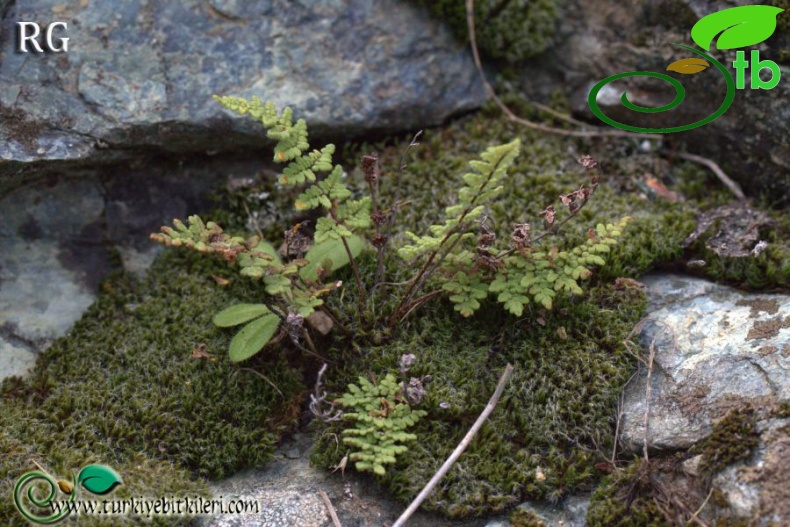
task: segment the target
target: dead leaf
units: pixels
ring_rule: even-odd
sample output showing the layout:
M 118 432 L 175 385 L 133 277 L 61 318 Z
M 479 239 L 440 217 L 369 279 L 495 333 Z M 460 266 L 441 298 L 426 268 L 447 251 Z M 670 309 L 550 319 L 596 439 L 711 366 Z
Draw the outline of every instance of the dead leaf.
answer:
M 207 359 L 215 363 L 217 359 L 213 357 L 210 353 L 207 352 L 207 346 L 205 343 L 201 343 L 191 352 L 190 358 L 197 359 Z
M 695 74 L 700 72 L 710 66 L 710 63 L 703 59 L 699 58 L 687 58 L 678 60 L 672 63 L 667 67 L 667 71 L 673 71 L 682 74 Z
M 212 274 L 211 277 L 216 283 L 222 287 L 225 287 L 230 284 L 230 280 L 228 279 L 223 278 L 217 275 Z
M 349 457 L 347 453 L 341 460 L 334 468 L 333 473 L 340 469 L 342 477 L 344 478 L 344 471 L 347 465 Z
M 753 209 L 748 204 L 740 202 L 735 202 L 701 214 L 697 219 L 698 225 L 695 231 L 684 242 L 683 246 L 687 247 L 697 240 L 716 223 L 718 231 L 706 241 L 706 247 L 719 256 L 734 258 L 750 256 L 754 246 L 759 240 L 760 228 L 775 227 L 775 222 L 765 212 Z
M 645 183 L 653 194 L 658 196 L 672 203 L 678 202 L 679 198 L 678 194 L 668 189 L 661 181 L 649 174 L 645 174 Z
M 631 289 L 641 289 L 645 288 L 645 284 L 633 279 L 624 277 L 620 277 L 615 280 L 614 289 L 618 290 Z

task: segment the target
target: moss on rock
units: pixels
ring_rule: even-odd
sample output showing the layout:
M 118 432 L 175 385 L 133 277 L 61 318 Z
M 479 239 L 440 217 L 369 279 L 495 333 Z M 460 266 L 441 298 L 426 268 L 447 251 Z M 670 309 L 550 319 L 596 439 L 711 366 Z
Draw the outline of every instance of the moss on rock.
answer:
M 625 469 L 616 471 L 605 479 L 592 495 L 587 515 L 587 526 L 592 527 L 666 527 L 670 525 L 666 520 L 653 499 L 654 488 L 651 479 L 649 463 L 642 460 L 637 460 Z
M 2 494 L 9 495 L 14 480 L 31 467 L 29 456 L 65 475 L 91 461 L 113 466 L 125 480 L 116 495 L 120 496 L 129 491 L 156 490 L 168 495 L 203 487 L 193 479 L 224 477 L 246 467 L 262 466 L 270 457 L 281 434 L 294 426 L 299 413 L 300 375 L 282 356 L 268 356 L 244 365 L 251 368 L 263 368 L 282 394 L 255 376 L 242 372 L 235 375 L 226 354 L 230 334 L 211 325 L 211 315 L 237 298 L 249 298 L 242 280 L 224 290 L 212 280 L 210 273 L 227 273 L 223 266 L 170 251 L 158 259 L 146 280 L 140 283 L 124 278 L 105 282 L 103 293 L 67 336 L 55 342 L 39 359 L 28 379 L 10 378 L 3 381 L 0 408 L 4 441 L 13 446 L 9 464 L 3 461 Z M 196 348 L 211 355 L 212 359 L 192 357 Z M 0 512 L 3 520 L 16 517 L 11 509 Z
M 712 432 L 700 448 L 702 456 L 701 465 L 706 472 L 714 474 L 722 470 L 729 465 L 748 458 L 759 443 L 755 411 L 748 407 L 734 409 L 714 425 Z
M 555 24 L 561 12 L 563 0 L 480 0 L 475 3 L 475 27 L 478 44 L 483 52 L 494 59 L 504 59 L 511 62 L 519 62 L 541 53 L 552 44 Z M 435 1 L 417 0 L 419 4 L 427 5 L 431 13 L 438 19 L 447 23 L 452 31 L 460 40 L 467 41 L 468 37 L 465 2 L 448 0 Z

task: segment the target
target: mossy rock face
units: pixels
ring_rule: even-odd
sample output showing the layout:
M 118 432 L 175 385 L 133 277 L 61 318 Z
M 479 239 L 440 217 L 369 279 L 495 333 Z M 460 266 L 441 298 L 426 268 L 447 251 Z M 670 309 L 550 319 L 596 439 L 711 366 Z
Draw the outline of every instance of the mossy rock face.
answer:
M 380 151 L 382 194 L 408 201 L 399 213 L 395 231 L 412 230 L 419 235 L 436 221 L 436 213 L 452 203 L 459 175 L 466 171 L 469 160 L 486 147 L 519 137 L 524 149 L 511 170 L 502 197 L 488 208 L 498 239 L 507 239 L 512 224 L 527 221 L 540 228 L 539 212 L 553 202 L 559 211 L 558 196 L 578 188 L 588 178 L 575 159 L 585 152 L 595 154 L 604 170 L 603 182 L 581 214 L 567 225 L 556 243 L 578 243 L 590 227 L 629 215 L 633 218 L 606 262 L 585 285 L 585 296 L 561 300 L 550 313 L 532 305 L 522 318 L 509 317 L 491 300 L 472 318 L 462 319 L 441 302 L 419 312 L 393 334 L 386 346 L 362 346 L 355 355 L 345 355 L 346 365 L 330 369 L 325 379 L 330 392 L 339 394 L 362 373 L 372 379 L 396 370 L 400 354 L 416 353 L 419 359 L 410 376 L 433 375 L 429 400 L 420 406 L 430 413 L 411 430 L 420 438 L 381 479 L 403 501 L 413 498 L 459 442 L 489 398 L 506 361 L 516 364 L 515 374 L 495 412 L 425 506 L 453 517 L 475 516 L 506 509 L 525 499 L 558 499 L 572 491 L 594 488 L 602 474 L 594 468 L 596 446 L 606 451 L 613 432 L 613 418 L 617 395 L 635 365 L 622 343 L 644 312 L 644 299 L 638 290 L 616 289 L 612 284 L 619 277 L 637 278 L 649 270 L 686 268 L 686 261 L 701 257 L 693 248 L 683 249 L 683 243 L 694 230 L 699 212 L 732 200 L 713 175 L 687 162 L 673 166 L 655 154 L 642 154 L 629 141 L 602 143 L 539 135 L 501 118 L 496 110 L 487 110 L 437 131 L 426 133 L 407 157 L 407 168 L 399 172 L 404 146 L 368 148 Z M 348 450 L 334 440 L 340 427 L 320 428 L 313 459 L 319 466 L 334 467 Z M 338 312 L 352 317 L 356 304 L 353 287 L 348 286 L 342 300 L 331 296 L 327 302 Z M 659 179 L 679 196 L 673 200 L 663 198 L 647 184 L 648 176 Z M 413 277 L 414 268 L 395 261 L 388 263 L 396 282 Z M 362 260 L 362 274 L 371 273 L 372 262 Z M 376 310 L 386 311 L 387 298 L 379 298 Z M 764 280 L 762 287 L 777 287 L 777 281 Z M 630 521 L 624 509 L 622 526 Z M 397 298 L 397 288 L 386 293 Z
M 625 469 L 616 472 L 606 478 L 598 489 L 592 495 L 587 515 L 587 526 L 592 527 L 666 527 L 670 526 L 653 500 L 654 486 L 648 463 L 642 460 L 637 460 Z
M 519 62 L 539 54 L 551 45 L 556 22 L 561 12 L 563 0 L 479 0 L 474 5 L 476 38 L 483 53 L 495 59 L 504 59 L 510 62 Z M 438 19 L 446 22 L 455 35 L 462 41 L 468 41 L 467 17 L 464 1 L 443 0 L 439 1 L 415 0 L 420 4 L 427 5 L 431 13 Z
M 189 479 L 222 478 L 242 468 L 262 466 L 270 457 L 281 434 L 292 428 L 299 414 L 300 375 L 283 357 L 262 355 L 244 366 L 264 371 L 281 393 L 251 373 L 235 372 L 226 355 L 231 333 L 214 329 L 210 317 L 221 308 L 249 295 L 242 280 L 225 291 L 212 280 L 211 273 L 228 273 L 223 267 L 170 251 L 157 260 L 147 279 L 139 283 L 124 279 L 106 282 L 101 296 L 65 338 L 59 339 L 41 357 L 27 379 L 11 378 L 3 381 L 0 408 L 3 424 L 3 440 L 13 444 L 18 455 L 11 464 L 2 463 L 8 478 L 1 478 L 4 495 L 10 495 L 10 486 L 23 472 L 34 468 L 28 459 L 32 456 L 64 475 L 90 462 L 110 465 L 127 481 L 130 471 L 139 474 L 139 484 L 128 487 L 137 491 L 161 488 L 151 477 L 172 482 L 163 494 L 203 487 Z M 210 354 L 212 359 L 192 357 L 194 349 Z M 118 491 L 119 496 L 125 492 L 123 484 Z
M 559 301 L 552 313 L 533 311 L 522 320 L 507 319 L 504 326 L 501 308 L 488 302 L 475 317 L 461 321 L 447 304 L 428 308 L 410 322 L 391 344 L 362 350 L 362 355 L 343 369 L 330 370 L 333 390 L 341 388 L 360 372 L 384 372 L 394 370 L 401 354 L 416 353 L 419 361 L 409 374 L 417 377 L 432 374 L 428 399 L 419 406 L 429 414 L 408 431 L 419 436 L 393 467 L 388 467 L 383 481 L 397 497 L 406 500 L 416 495 L 458 444 L 486 404 L 506 363 L 512 362 L 517 368 L 498 406 L 468 449 L 423 506 L 458 518 L 505 510 L 525 499 L 558 499 L 570 491 L 591 487 L 596 480 L 595 456 L 588 451 L 594 443 L 605 445 L 609 440 L 613 405 L 632 368 L 632 360 L 622 341 L 641 316 L 644 305 L 642 294 L 634 291 L 617 291 L 603 285 L 592 290 L 584 301 Z M 339 430 L 332 428 L 319 435 L 313 461 L 326 468 L 336 465 L 347 450 L 332 439 Z

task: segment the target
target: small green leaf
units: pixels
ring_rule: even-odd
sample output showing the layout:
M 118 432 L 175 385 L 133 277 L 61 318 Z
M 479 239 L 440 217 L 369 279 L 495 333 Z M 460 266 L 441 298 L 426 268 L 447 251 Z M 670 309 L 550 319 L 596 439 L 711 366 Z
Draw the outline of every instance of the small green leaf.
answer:
M 230 359 L 234 362 L 239 362 L 248 358 L 257 353 L 267 344 L 279 327 L 280 321 L 279 317 L 270 313 L 249 323 L 240 330 L 234 337 L 231 342 L 229 351 Z
M 85 489 L 94 494 L 99 495 L 107 494 L 117 486 L 123 482 L 119 474 L 111 468 L 103 465 L 94 464 L 84 467 L 79 473 L 77 480 Z
M 691 36 L 694 42 L 705 50 L 709 49 L 714 38 L 721 33 L 716 44 L 717 49 L 730 49 L 753 46 L 762 42 L 770 37 L 776 29 L 778 15 L 784 9 L 763 5 L 747 5 L 727 9 L 715 12 L 704 17 L 695 24 L 691 31 Z
M 302 278 L 306 280 L 313 281 L 317 280 L 317 271 L 318 267 L 323 265 L 324 261 L 328 259 L 333 263 L 331 269 L 325 269 L 326 272 L 331 272 L 349 264 L 349 258 L 342 241 L 337 239 L 331 239 L 316 244 L 306 253 L 305 258 L 309 263 L 301 268 L 299 273 Z M 352 256 L 356 258 L 361 252 L 364 246 L 364 241 L 359 236 L 353 235 L 345 239 L 348 244 Z
M 214 325 L 221 327 L 232 327 L 252 320 L 270 312 L 269 308 L 263 304 L 239 304 L 228 307 L 216 314 L 213 318 Z

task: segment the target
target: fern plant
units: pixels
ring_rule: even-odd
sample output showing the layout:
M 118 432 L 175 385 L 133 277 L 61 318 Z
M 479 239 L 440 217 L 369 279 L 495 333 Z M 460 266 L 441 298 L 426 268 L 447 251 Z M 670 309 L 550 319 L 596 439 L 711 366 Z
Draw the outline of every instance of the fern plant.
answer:
M 224 106 L 241 114 L 248 114 L 262 123 L 269 137 L 277 141 L 274 150 L 274 161 L 288 163 L 279 179 L 282 185 L 311 184 L 296 200 L 295 207 L 301 210 L 324 208 L 329 216 L 317 221 L 313 247 L 297 225 L 286 234 L 286 256 L 295 256 L 284 262 L 272 245 L 254 236 L 247 239 L 228 235 L 214 222 L 204 223 L 199 216 L 190 216 L 187 225 L 174 219 L 174 228 L 162 227 L 161 232 L 150 235 L 153 240 L 169 246 L 181 246 L 204 253 L 214 253 L 239 266 L 241 275 L 263 282 L 265 292 L 275 298 L 273 303 L 231 306 L 214 317 L 214 324 L 221 327 L 244 326 L 230 343 L 230 356 L 233 361 L 241 361 L 260 351 L 273 337 L 284 320 L 288 325 L 286 330 L 298 345 L 304 319 L 324 304 L 322 296 L 341 286 L 341 282 L 323 283 L 324 276 L 347 264 L 354 265 L 354 259 L 362 250 L 363 240 L 353 232 L 370 224 L 370 198 L 347 200 L 351 193 L 342 180 L 344 171 L 340 165 L 333 165 L 334 145 L 330 144 L 319 150 L 309 151 L 306 123 L 301 119 L 294 123 L 290 107 L 279 114 L 272 103 L 263 104 L 257 97 L 249 101 L 234 97 L 214 97 Z M 328 174 L 323 180 L 317 180 L 321 173 Z
M 492 294 L 513 315 L 521 316 L 526 306 L 533 302 L 551 310 L 556 294 L 582 294 L 580 282 L 592 276 L 592 267 L 605 265 L 605 257 L 629 218 L 588 231 L 587 241 L 573 248 L 550 244 L 548 237 L 557 234 L 563 224 L 579 213 L 600 184 L 596 161 L 587 155 L 579 161 L 591 174 L 589 185 L 559 197 L 568 214 L 560 221 L 552 204 L 543 211 L 543 232 L 534 234 L 530 223 L 515 224 L 508 242 L 500 244 L 486 222 L 486 206 L 502 193 L 505 178 L 520 149 L 519 140 L 486 149 L 463 176 L 455 203 L 444 210 L 443 218 L 422 235 L 406 232 L 410 242 L 397 249 L 397 255 L 418 269 L 389 311 L 380 309 L 376 320 L 367 319 L 366 300 L 372 290 L 385 291 L 388 286 L 385 274 L 390 238 L 388 228 L 393 225 L 399 204 L 384 209 L 378 197 L 379 170 L 376 156 L 364 156 L 361 168 L 369 188 L 369 195 L 353 200 L 341 166 L 333 163 L 334 145 L 330 144 L 318 150 L 310 148 L 306 123 L 301 118 L 295 122 L 290 107 L 279 113 L 272 103 L 263 104 L 259 98 L 215 97 L 225 108 L 258 119 L 275 142 L 273 160 L 286 165 L 279 178 L 280 184 L 302 188 L 295 202 L 295 209 L 319 211 L 312 240 L 305 234 L 300 223 L 285 233 L 284 248 L 277 252 L 271 244 L 254 236 L 247 238 L 228 235 L 214 222 L 205 223 L 197 216 L 191 216 L 186 225 L 175 219 L 173 228 L 165 227 L 151 238 L 161 243 L 215 254 L 240 267 L 240 275 L 262 281 L 267 298 L 261 303 L 231 306 L 214 317 L 214 323 L 220 327 L 243 326 L 230 344 L 231 360 L 242 361 L 259 351 L 278 334 L 287 335 L 299 347 L 313 345 L 303 321 L 321 309 L 335 325 L 342 323 L 325 309 L 324 296 L 342 286 L 340 281 L 326 281 L 328 274 L 349 264 L 356 282 L 359 324 L 368 329 L 382 324 L 392 329 L 419 306 L 435 297 L 445 295 L 462 316 L 470 316 L 480 307 L 481 301 Z M 368 244 L 378 250 L 378 266 L 373 284 L 363 284 L 355 260 Z
M 360 471 L 366 471 L 381 475 L 386 474 L 385 465 L 395 463 L 396 456 L 407 451 L 406 443 L 416 440 L 417 436 L 406 431 L 428 413 L 423 410 L 413 409 L 408 403 L 395 376 L 389 373 L 376 386 L 364 377 L 359 377 L 359 386 L 351 383 L 348 387 L 348 392 L 335 402 L 346 408 L 343 419 L 354 422 L 352 427 L 343 430 L 343 443 L 355 449 L 348 458 L 355 463 L 355 468 Z

